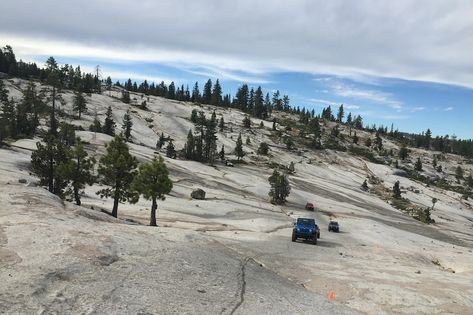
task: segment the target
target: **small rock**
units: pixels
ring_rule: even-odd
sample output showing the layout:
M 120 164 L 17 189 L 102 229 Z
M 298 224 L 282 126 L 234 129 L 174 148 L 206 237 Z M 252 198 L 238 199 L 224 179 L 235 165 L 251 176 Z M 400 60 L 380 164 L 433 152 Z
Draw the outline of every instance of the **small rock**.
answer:
M 197 292 L 202 293 L 206 293 L 206 291 L 202 289 L 198 289 Z
M 191 198 L 200 200 L 204 200 L 205 198 L 206 192 L 202 189 L 198 188 L 200 189 L 193 190 L 191 194 Z
M 27 180 L 23 178 L 22 178 L 18 180 L 20 182 L 18 183 L 26 184 L 27 182 Z
M 421 274 L 421 271 L 419 270 L 414 273 L 418 274 Z

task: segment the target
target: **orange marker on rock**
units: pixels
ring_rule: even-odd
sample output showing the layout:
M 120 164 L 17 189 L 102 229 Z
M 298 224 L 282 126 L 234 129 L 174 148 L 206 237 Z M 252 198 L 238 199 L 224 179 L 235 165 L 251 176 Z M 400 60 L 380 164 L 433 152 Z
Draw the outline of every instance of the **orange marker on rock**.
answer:
M 333 301 L 334 299 L 334 293 L 335 292 L 331 291 L 329 292 L 329 296 L 328 296 L 330 301 Z

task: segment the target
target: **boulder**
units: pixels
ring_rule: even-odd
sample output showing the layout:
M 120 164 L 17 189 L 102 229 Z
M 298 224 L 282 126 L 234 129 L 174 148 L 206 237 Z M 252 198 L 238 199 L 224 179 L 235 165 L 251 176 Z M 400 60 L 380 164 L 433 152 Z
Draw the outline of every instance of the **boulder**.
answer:
M 22 178 L 18 180 L 19 183 L 26 184 L 27 182 L 27 180 L 23 178 Z
M 393 171 L 393 175 L 399 176 L 402 177 L 408 177 L 408 173 L 406 171 L 397 169 L 398 170 Z
M 202 189 L 198 188 L 200 189 L 193 190 L 191 194 L 191 198 L 200 200 L 204 200 L 205 198 L 206 192 Z

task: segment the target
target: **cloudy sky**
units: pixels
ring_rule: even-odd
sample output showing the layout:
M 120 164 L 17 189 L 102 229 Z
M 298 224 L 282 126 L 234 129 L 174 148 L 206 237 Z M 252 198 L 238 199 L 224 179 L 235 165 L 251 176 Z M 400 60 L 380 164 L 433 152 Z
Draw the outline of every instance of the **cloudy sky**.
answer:
M 320 109 L 324 106 L 343 104 L 352 111 L 363 115 L 368 123 L 394 124 L 402 130 L 419 132 L 429 127 L 437 134 L 473 138 L 473 129 L 469 124 L 473 111 L 473 0 L 403 0 L 391 1 L 361 0 L 290 0 L 235 0 L 229 1 L 207 0 L 67 0 L 0 0 L 2 12 L 0 23 L 0 45 L 12 45 L 18 58 L 42 64 L 52 54 L 61 63 L 80 64 L 87 68 L 100 64 L 103 75 L 122 80 L 130 77 L 137 80 L 174 81 L 179 84 L 190 84 L 210 78 L 220 78 L 226 91 L 233 93 L 236 87 L 244 82 L 255 86 L 260 85 L 267 91 L 278 89 L 290 96 L 292 105 Z

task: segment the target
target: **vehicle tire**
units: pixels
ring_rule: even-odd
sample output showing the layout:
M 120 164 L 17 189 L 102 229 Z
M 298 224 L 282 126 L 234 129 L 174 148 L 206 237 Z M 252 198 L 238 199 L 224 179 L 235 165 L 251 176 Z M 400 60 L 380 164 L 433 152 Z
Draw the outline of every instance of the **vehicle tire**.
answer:
M 317 238 L 320 238 L 320 232 L 317 233 Z
M 295 233 L 293 230 L 292 237 L 292 242 L 296 242 L 297 238 Z
M 312 240 L 313 245 L 317 245 L 317 238 L 315 235 L 314 238 Z

